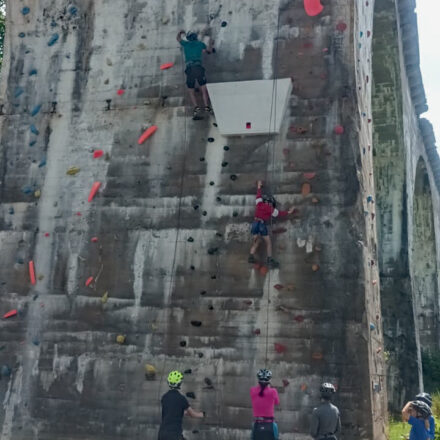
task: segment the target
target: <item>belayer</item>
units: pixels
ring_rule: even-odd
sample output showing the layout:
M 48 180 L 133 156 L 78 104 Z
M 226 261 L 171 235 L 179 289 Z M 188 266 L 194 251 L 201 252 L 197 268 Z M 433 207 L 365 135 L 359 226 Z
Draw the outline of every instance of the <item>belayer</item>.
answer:
M 430 407 L 428 408 L 432 408 L 432 399 L 430 394 L 428 393 L 423 392 L 416 395 L 415 401 L 420 401 L 425 403 Z M 434 440 L 435 436 L 435 420 L 433 416 L 431 415 L 428 420 L 429 420 L 429 427 L 428 431 L 429 439 Z
M 171 371 L 168 376 L 168 385 L 170 390 L 162 396 L 161 402 L 162 408 L 162 419 L 159 431 L 158 440 L 185 440 L 182 434 L 183 430 L 182 426 L 183 416 L 187 415 L 193 418 L 204 418 L 206 413 L 202 412 L 196 411 L 190 407 L 188 400 L 179 392 L 183 379 L 183 374 L 178 371 Z
M 402 420 L 410 425 L 411 425 L 410 435 L 409 440 L 427 440 L 431 438 L 429 433 L 430 427 L 430 417 L 432 416 L 431 409 L 428 404 L 423 401 L 417 400 L 413 401 L 407 402 L 402 411 Z
M 262 189 L 263 185 L 262 181 L 257 181 L 256 208 L 253 222 L 251 228 L 251 233 L 253 237 L 253 242 L 248 259 L 248 263 L 257 263 L 257 259 L 255 258 L 255 254 L 262 240 L 266 243 L 267 255 L 267 263 L 269 266 L 274 268 L 279 266 L 279 262 L 272 257 L 272 245 L 271 238 L 269 234 L 268 227 L 271 223 L 271 218 L 281 218 L 286 216 L 295 212 L 294 206 L 287 211 L 281 211 L 276 208 L 276 201 L 274 197 L 270 195 L 262 195 Z
M 212 39 L 209 40 L 209 46 L 208 48 L 204 42 L 198 40 L 198 34 L 194 31 L 190 31 L 186 33 L 186 39 L 182 39 L 182 35 L 185 35 L 185 31 L 181 30 L 177 36 L 177 40 L 183 48 L 184 52 L 186 66 L 185 70 L 186 78 L 186 84 L 188 88 L 191 101 L 194 107 L 193 118 L 197 118 L 202 109 L 198 105 L 195 93 L 195 86 L 196 80 L 201 89 L 205 111 L 212 114 L 212 110 L 209 104 L 209 98 L 208 91 L 206 86 L 207 82 L 205 74 L 205 69 L 202 64 L 202 53 L 211 53 L 212 49 Z
M 339 409 L 331 403 L 331 399 L 336 390 L 332 383 L 323 383 L 320 387 L 320 391 L 321 401 L 320 405 L 313 410 L 312 415 L 310 431 L 311 436 L 316 440 L 337 440 L 336 434 L 340 433 L 341 429 L 341 423 Z
M 274 413 L 274 406 L 280 404 L 278 393 L 275 388 L 271 388 L 270 383 L 272 376 L 272 372 L 267 369 L 260 369 L 257 374 L 258 386 L 251 387 L 250 394 L 252 404 L 254 421 L 251 440 L 278 440 L 278 427 L 275 422 Z

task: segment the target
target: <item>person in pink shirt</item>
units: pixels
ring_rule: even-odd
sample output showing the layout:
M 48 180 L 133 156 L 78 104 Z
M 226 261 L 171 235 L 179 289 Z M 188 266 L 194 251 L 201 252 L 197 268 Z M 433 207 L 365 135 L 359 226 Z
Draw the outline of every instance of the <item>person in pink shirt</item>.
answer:
M 254 423 L 252 433 L 252 440 L 278 440 L 278 428 L 274 418 L 274 406 L 280 404 L 279 396 L 277 391 L 275 388 L 271 388 L 270 383 L 272 376 L 272 372 L 267 369 L 260 369 L 257 374 L 259 386 L 251 387 L 250 394 L 253 409 Z

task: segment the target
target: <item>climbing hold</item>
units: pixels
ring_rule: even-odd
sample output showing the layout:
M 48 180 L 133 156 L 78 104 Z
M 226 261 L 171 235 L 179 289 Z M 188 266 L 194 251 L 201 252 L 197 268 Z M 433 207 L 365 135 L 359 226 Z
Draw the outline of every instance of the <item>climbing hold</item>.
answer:
M 82 213 L 81 212 L 78 212 L 77 211 L 76 216 L 81 217 L 82 215 Z
M 228 164 L 228 162 L 222 162 L 221 166 L 224 167 L 226 167 Z
M 23 7 L 21 11 L 22 15 L 25 15 L 29 14 L 30 10 L 30 8 L 28 7 Z
M 321 352 L 315 352 L 312 354 L 312 358 L 315 360 L 322 360 L 324 356 L 323 355 Z
M 208 251 L 207 251 L 209 255 L 213 255 L 217 254 L 219 249 L 217 248 L 209 248 Z
M 376 328 L 374 323 L 370 322 L 370 330 L 375 330 L 375 328 Z
M 41 196 L 41 190 L 36 190 L 34 193 L 34 197 L 36 198 L 40 198 Z
M 154 126 L 149 127 L 141 136 L 138 141 L 139 146 L 140 145 L 144 143 L 147 139 L 155 133 L 158 128 L 156 125 L 152 125 Z
M 204 381 L 207 386 L 207 387 L 211 388 L 215 388 L 214 387 L 212 380 L 209 378 L 204 378 Z
M 320 0 L 304 0 L 304 6 L 306 14 L 310 16 L 316 16 L 320 14 L 323 10 L 324 8 L 321 3 Z
M 94 150 L 93 155 L 94 158 L 99 158 L 103 156 L 104 152 L 103 150 Z
M 284 287 L 283 285 L 279 284 L 275 284 L 273 287 L 277 290 L 279 291 L 283 289 Z
M 334 133 L 338 135 L 340 135 L 344 133 L 344 127 L 340 125 L 336 125 L 334 128 Z
M 246 122 L 246 129 L 251 129 L 251 122 Z
M 232 174 L 230 177 L 231 180 L 233 181 L 237 180 L 238 177 L 236 176 L 238 175 Z
M 313 272 L 317 272 L 319 269 L 319 265 L 317 264 L 313 264 L 312 266 L 312 270 Z
M 256 335 L 260 335 L 261 334 L 261 330 L 258 328 L 256 329 L 255 329 L 253 333 Z
M 124 344 L 126 340 L 126 336 L 122 335 L 117 335 L 116 340 L 117 343 L 121 345 L 123 345 Z
M 186 240 L 191 243 L 192 242 L 194 242 L 194 239 L 191 237 L 190 237 Z
M 15 208 L 11 207 L 9 209 L 9 214 L 12 215 L 15 213 L 14 209 Z
M 273 229 L 272 232 L 274 234 L 279 234 L 284 233 L 288 230 L 287 229 L 283 227 L 278 227 L 280 228 Z
M 92 237 L 91 240 L 92 243 L 94 243 L 98 242 L 98 237 Z
M 224 151 L 229 151 L 230 147 L 229 146 L 225 146 L 223 147 Z
M 382 349 L 380 346 L 376 351 L 377 354 L 381 352 L 382 350 Z
M 205 161 L 205 158 L 204 157 L 200 157 L 199 160 L 201 162 Z
M 73 176 L 77 174 L 80 170 L 80 168 L 73 166 L 69 168 L 68 169 L 66 172 L 67 175 L 71 175 Z
M 160 70 L 166 70 L 174 66 L 174 63 L 172 62 L 168 62 L 170 63 L 165 63 L 160 66 Z
M 36 105 L 31 112 L 31 116 L 34 116 L 38 114 L 42 106 L 42 104 L 38 104 L 40 105 Z
M 248 306 L 252 305 L 252 301 L 250 300 L 243 300 L 243 303 Z
M 222 21 L 221 26 L 222 27 L 226 27 L 227 26 L 227 22 L 226 21 Z
M 156 376 L 157 372 L 156 368 L 152 365 L 147 363 L 146 365 L 145 363 L 145 378 L 148 380 L 154 380 L 155 376 Z
M 22 188 L 22 191 L 23 193 L 28 195 L 32 193 L 34 191 L 28 186 L 26 186 Z
M 261 275 L 265 276 L 267 274 L 268 270 L 269 269 L 265 266 L 261 266 L 261 268 L 259 270 Z
M 283 353 L 287 351 L 287 347 L 285 345 L 278 343 L 274 343 L 274 347 L 276 352 L 279 353 Z
M 371 35 L 371 31 L 368 30 L 367 33 L 367 37 L 370 37 Z
M 94 277 L 90 276 L 92 277 L 90 277 L 86 280 L 85 285 L 87 287 L 94 281 Z
M 39 132 L 35 125 L 32 124 L 30 127 L 31 134 L 32 133 L 36 135 L 40 134 L 39 133 Z
M 44 157 L 40 162 L 38 166 L 40 168 L 44 167 L 46 164 L 46 160 Z
M 30 280 L 32 285 L 35 285 L 36 283 L 35 273 L 34 262 L 31 260 L 29 263 L 29 270 Z
M 306 384 L 302 384 L 300 387 L 300 388 L 302 392 L 306 391 L 307 387 L 307 385 Z
M 32 341 L 33 345 L 38 346 L 40 345 L 40 341 L 37 339 L 33 339 Z
M 102 296 L 101 298 L 101 302 L 102 304 L 106 304 L 108 300 L 108 297 L 109 295 L 107 290 Z
M 319 203 L 319 199 L 315 197 L 313 197 L 311 201 L 313 201 L 311 202 L 315 204 Z
M 211 137 L 210 137 L 206 140 L 211 143 L 215 141 L 215 139 Z
M 94 182 L 90 191 L 88 198 L 88 202 L 91 202 L 95 196 L 99 189 L 101 185 L 101 182 Z
M 50 235 L 51 234 L 47 232 L 43 235 L 46 237 L 49 237 Z
M 211 186 L 215 185 L 215 182 L 214 181 L 210 181 L 209 184 Z
M 12 369 L 7 365 L 2 365 L 0 369 L 0 375 L 5 377 L 9 377 L 11 375 L 12 371 Z
M 309 180 L 311 180 L 316 176 L 316 172 L 306 172 L 302 174 L 304 175 L 304 177 Z
M 302 185 L 301 192 L 302 196 L 304 197 L 310 194 L 311 190 L 311 185 L 307 182 Z
M 37 75 L 37 69 L 31 69 L 29 72 L 29 76 Z
M 17 98 L 24 93 L 24 89 L 21 87 L 16 87 L 14 93 L 14 97 Z
M 3 315 L 3 318 L 6 319 L 17 315 L 17 313 L 18 313 L 16 309 L 14 309 L 8 312 Z
M 117 94 L 118 96 L 122 96 L 125 92 L 125 90 L 123 89 L 119 89 L 118 91 L 117 89 Z
M 59 37 L 60 36 L 56 33 L 52 35 L 47 44 L 48 46 L 52 46 L 58 41 Z
M 76 15 L 78 10 L 77 7 L 73 6 L 72 5 L 69 9 L 69 13 L 72 15 Z
M 181 340 L 183 341 L 180 341 L 179 345 L 182 347 L 186 347 L 187 346 L 187 342 L 185 340 Z
M 339 22 L 336 26 L 336 29 L 341 32 L 344 32 L 347 28 L 347 24 L 343 22 Z
M 363 33 L 361 30 L 360 32 L 360 36 L 362 39 L 363 35 Z
M 286 379 L 282 379 L 283 386 L 286 387 L 291 383 Z
M 372 195 L 367 196 L 367 200 L 366 198 L 367 203 L 371 203 L 373 202 L 373 198 Z
M 232 215 L 234 216 L 232 217 L 237 217 L 238 216 L 238 212 L 234 211 Z
M 303 322 L 305 318 L 304 317 L 303 315 L 296 315 L 294 318 L 295 321 L 299 323 Z
M 196 326 L 194 327 L 198 327 L 202 326 L 202 322 L 201 321 L 193 320 L 191 321 L 191 325 Z
M 206 295 L 207 291 L 202 291 L 201 290 L 200 295 Z
M 187 397 L 192 399 L 196 399 L 196 396 L 194 392 L 187 392 L 186 395 Z

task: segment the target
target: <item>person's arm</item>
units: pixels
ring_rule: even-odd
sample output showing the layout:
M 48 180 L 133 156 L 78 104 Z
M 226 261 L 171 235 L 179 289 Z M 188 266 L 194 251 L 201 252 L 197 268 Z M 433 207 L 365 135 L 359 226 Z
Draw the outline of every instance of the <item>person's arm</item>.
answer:
M 186 34 L 185 33 L 185 31 L 184 30 L 180 30 L 182 31 L 178 31 L 180 32 L 178 33 L 176 38 L 179 43 L 182 41 L 182 35 Z
M 256 204 L 258 204 L 262 202 L 262 190 L 263 184 L 261 180 L 257 182 L 257 189 L 256 200 Z
M 319 426 L 319 421 L 318 417 L 316 413 L 316 408 L 315 408 L 312 413 L 311 423 L 310 428 L 310 433 L 313 438 L 317 438 L 318 434 Z
M 403 408 L 401 412 L 402 414 L 402 419 L 404 422 L 408 422 L 409 420 L 411 409 L 411 403 L 410 401 L 406 403 L 406 404 Z
M 204 418 L 205 416 L 205 412 L 197 411 L 193 409 L 190 407 L 188 407 L 185 412 L 185 414 L 193 418 Z
M 297 210 L 293 207 L 292 207 L 287 211 L 279 210 L 275 208 L 273 208 L 272 213 L 272 217 L 279 218 L 285 217 L 288 215 L 292 214 Z
M 341 423 L 340 414 L 338 414 L 337 426 L 336 427 L 335 434 L 339 434 L 341 431 Z

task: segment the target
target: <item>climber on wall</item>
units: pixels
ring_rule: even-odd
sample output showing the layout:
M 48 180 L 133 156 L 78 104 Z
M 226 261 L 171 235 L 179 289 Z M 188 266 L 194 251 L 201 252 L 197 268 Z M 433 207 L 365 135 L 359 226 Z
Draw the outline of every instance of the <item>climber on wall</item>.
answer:
M 267 250 L 267 262 L 270 267 L 278 267 L 279 263 L 272 257 L 272 245 L 271 238 L 268 231 L 268 225 L 271 221 L 271 217 L 276 218 L 284 217 L 295 212 L 295 210 L 292 206 L 288 211 L 279 211 L 276 207 L 276 201 L 273 196 L 266 195 L 262 195 L 262 189 L 263 185 L 262 181 L 257 181 L 256 209 L 253 224 L 252 222 L 251 233 L 253 237 L 253 242 L 248 259 L 248 263 L 257 263 L 255 256 L 255 252 L 256 252 L 262 239 L 265 241 Z
M 271 388 L 270 383 L 272 376 L 272 372 L 267 369 L 260 369 L 257 374 L 258 384 L 260 385 L 250 388 L 250 394 L 253 410 L 254 422 L 252 432 L 252 440 L 278 440 L 278 428 L 274 418 L 274 406 L 280 404 L 278 393 L 275 388 Z
M 429 419 L 432 415 L 431 410 L 428 404 L 423 401 L 415 400 L 406 404 L 402 410 L 402 420 L 407 423 L 411 425 L 410 436 L 410 440 L 427 440 L 431 437 L 429 435 L 430 423 Z
M 336 391 L 334 386 L 330 383 L 323 383 L 320 388 L 321 404 L 313 410 L 311 422 L 311 427 L 310 432 L 313 438 L 317 440 L 337 440 L 336 434 L 340 433 L 341 425 L 339 409 L 331 403 L 331 398 Z
M 162 396 L 161 402 L 162 408 L 162 419 L 159 431 L 158 440 L 184 440 L 182 433 L 182 426 L 183 416 L 187 415 L 193 418 L 204 418 L 206 413 L 196 411 L 190 407 L 188 400 L 181 394 L 179 390 L 183 380 L 183 374 L 178 371 L 171 371 L 168 376 L 168 383 L 170 390 Z
M 194 107 L 193 118 L 197 118 L 199 113 L 201 112 L 201 108 L 198 105 L 195 93 L 195 84 L 197 80 L 200 87 L 206 112 L 212 114 L 212 110 L 209 104 L 209 97 L 206 85 L 207 82 L 205 74 L 205 69 L 202 64 L 202 54 L 205 53 L 211 54 L 213 41 L 210 38 L 208 48 L 204 42 L 198 40 L 198 34 L 194 31 L 190 31 L 186 33 L 186 39 L 182 39 L 182 35 L 185 35 L 185 31 L 181 30 L 177 36 L 177 40 L 183 48 L 185 57 L 186 66 L 185 70 L 186 78 L 186 83 L 188 88 L 191 101 Z
M 430 394 L 423 392 L 417 395 L 415 399 L 416 401 L 420 401 L 426 403 L 431 409 L 432 405 L 432 399 Z M 434 440 L 435 436 L 435 420 L 432 414 L 429 418 L 429 425 L 428 434 L 430 439 Z

